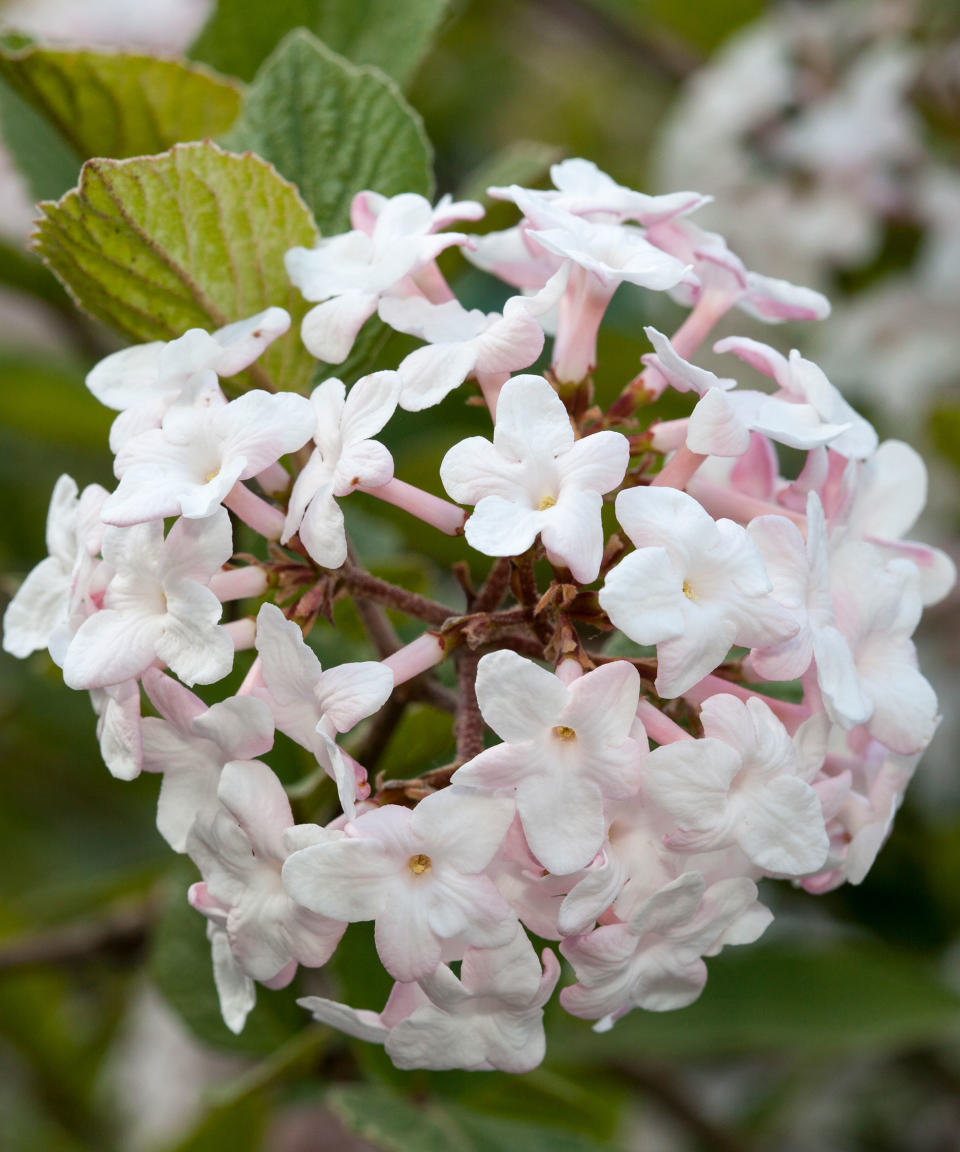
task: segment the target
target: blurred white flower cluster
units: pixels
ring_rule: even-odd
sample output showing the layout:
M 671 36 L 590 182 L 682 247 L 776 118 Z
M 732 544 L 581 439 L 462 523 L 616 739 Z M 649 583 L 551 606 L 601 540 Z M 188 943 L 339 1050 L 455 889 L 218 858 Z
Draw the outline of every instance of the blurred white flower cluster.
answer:
M 956 385 L 960 343 L 954 312 L 960 283 L 960 177 L 923 111 L 950 96 L 960 40 L 940 44 L 934 53 L 922 34 L 928 7 L 910 0 L 836 0 L 827 4 L 785 3 L 735 35 L 705 67 L 695 72 L 675 105 L 659 142 L 658 178 L 665 188 L 690 183 L 717 197 L 705 215 L 749 260 L 761 258 L 772 268 L 834 294 L 835 314 L 828 334 L 818 333 L 808 344 L 842 389 L 871 402 L 897 422 L 921 420 L 936 390 Z M 848 291 L 832 291 L 856 272 Z
M 925 501 L 925 465 L 909 446 L 877 437 L 813 362 L 744 336 L 715 345 L 752 376 L 746 389 L 692 362 L 718 320 L 735 308 L 768 323 L 826 317 L 830 306 L 820 293 L 750 271 L 725 242 L 690 219 L 705 198 L 690 192 L 650 197 L 622 187 L 584 159 L 555 165 L 552 190 L 491 189 L 523 212 L 513 229 L 474 236 L 448 227 L 483 215 L 479 204 L 360 193 L 352 204 L 352 230 L 286 254 L 288 275 L 311 303 L 300 336 L 319 360 L 342 363 L 371 316 L 423 341 L 393 370 L 319 384 L 311 396 L 243 389 L 243 375 L 273 341 L 296 339 L 284 309 L 111 354 L 89 374 L 90 391 L 113 410 L 114 492 L 59 480 L 47 519 L 49 555 L 26 579 L 4 615 L 4 648 L 20 658 L 47 647 L 70 687 L 91 692 L 104 761 L 117 778 L 159 774 L 158 830 L 201 871 L 188 899 L 206 919 L 224 1022 L 238 1032 L 254 1003 L 256 983 L 275 989 L 331 959 L 349 922 L 372 921 L 378 957 L 396 984 L 382 1011 L 309 995 L 300 1002 L 319 1020 L 377 1044 L 401 1067 L 530 1070 L 544 1056 L 543 1008 L 561 976 L 556 952 L 529 939 L 557 942 L 576 979 L 559 994 L 564 1008 L 604 1029 L 635 1007 L 659 1012 L 691 1004 L 706 983 L 705 957 L 758 938 L 772 919 L 756 888 L 762 877 L 784 878 L 815 893 L 865 878 L 938 719 L 937 697 L 919 670 L 911 637 L 923 609 L 951 588 L 955 571 L 943 553 L 906 538 Z M 342 501 L 385 500 L 495 561 L 478 589 L 461 575 L 467 603 L 450 608 L 365 572 L 349 547 Z M 412 780 L 371 782 L 342 739 L 380 711 L 399 685 L 456 712 L 457 758 Z M 470 379 L 479 387 L 493 432 L 451 444 L 438 470 L 449 501 L 401 480 L 380 435 L 399 407 L 413 413 L 436 404 Z M 622 282 L 671 295 L 690 311 L 672 339 L 650 327 L 644 370 L 604 409 L 593 396 L 598 326 Z M 277 730 L 303 747 L 335 784 L 339 809 L 325 825 L 297 822 L 288 791 L 266 761 Z M 341 597 L 361 604 L 382 658 L 323 668 L 306 635 Z M 456 299 L 436 261 L 451 246 L 516 289 L 499 313 L 468 312 Z M 668 389 L 690 395 L 688 417 L 651 423 L 648 405 Z M 422 622 L 422 634 L 403 647 L 391 642 L 384 606 Z M 245 673 L 237 692 L 210 705 L 191 688 L 220 682 L 241 662 Z M 805 454 L 799 474 L 781 476 L 777 444 Z M 256 555 L 236 550 L 236 521 L 261 537 Z M 449 658 L 457 670 L 456 698 L 430 671 Z M 540 359 L 548 328 L 554 339 L 544 375 L 524 373 Z M 225 602 L 261 606 L 222 623 Z

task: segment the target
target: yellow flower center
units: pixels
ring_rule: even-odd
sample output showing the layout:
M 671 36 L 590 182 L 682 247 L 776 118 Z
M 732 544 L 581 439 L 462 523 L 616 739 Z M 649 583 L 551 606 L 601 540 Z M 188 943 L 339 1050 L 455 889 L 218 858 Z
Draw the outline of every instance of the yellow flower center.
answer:
M 418 853 L 410 857 L 408 861 L 408 867 L 413 874 L 419 875 L 430 869 L 432 865 L 431 858 L 427 855 Z
M 573 728 L 561 725 L 553 728 L 551 733 L 558 739 L 566 741 L 576 738 L 576 733 Z
M 697 601 L 698 597 L 688 580 L 684 580 L 682 588 L 683 593 L 686 598 L 691 601 Z
M 538 506 L 538 510 L 543 511 L 555 506 L 557 502 L 555 497 L 547 495 L 542 498 Z

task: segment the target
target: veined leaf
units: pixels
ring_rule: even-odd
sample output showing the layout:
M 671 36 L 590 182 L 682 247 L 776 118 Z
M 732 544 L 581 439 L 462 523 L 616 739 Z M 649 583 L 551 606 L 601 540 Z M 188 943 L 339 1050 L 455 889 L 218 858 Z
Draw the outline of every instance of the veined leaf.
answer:
M 234 151 L 252 150 L 275 165 L 280 173 L 296 183 L 323 234 L 349 229 L 349 204 L 356 193 L 367 188 L 388 196 L 411 191 L 430 196 L 432 189 L 431 150 L 418 115 L 403 98 L 393 82 L 373 68 L 355 66 L 302 29 L 289 34 L 263 66 L 248 91 L 240 118 L 222 142 Z
M 294 330 L 275 343 L 247 375 L 261 386 L 304 391 L 314 366 L 295 330 L 307 307 L 286 277 L 282 255 L 293 245 L 312 245 L 317 239 L 316 227 L 297 190 L 260 157 L 231 155 L 210 142 L 179 145 L 160 155 L 119 161 L 96 159 L 84 165 L 79 186 L 56 202 L 45 202 L 33 245 L 81 307 L 134 341 L 170 340 L 192 327 L 214 329 L 274 305 L 285 307 L 293 316 Z
M 204 139 L 224 132 L 239 113 L 242 86 L 233 79 L 219 76 L 204 66 L 190 62 L 105 51 L 63 50 L 34 46 L 12 47 L 9 38 L 0 42 L 0 77 L 50 123 L 76 154 L 78 163 L 93 157 L 127 158 L 160 152 L 179 142 Z

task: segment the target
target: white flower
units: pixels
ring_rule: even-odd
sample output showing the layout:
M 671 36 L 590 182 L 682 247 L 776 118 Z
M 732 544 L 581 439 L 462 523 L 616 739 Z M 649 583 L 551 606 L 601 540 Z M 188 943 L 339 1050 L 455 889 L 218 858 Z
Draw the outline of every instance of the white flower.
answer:
M 680 741 L 654 749 L 645 763 L 644 792 L 679 822 L 680 831 L 670 837 L 669 845 L 684 850 L 710 851 L 736 844 L 752 863 L 772 874 L 797 876 L 817 871 L 826 861 L 828 844 L 820 802 L 811 785 L 801 778 L 801 763 L 796 749 L 782 723 L 758 697 L 745 702 L 725 693 L 708 698 L 700 707 L 705 739 Z
M 560 975 L 560 965 L 549 948 L 542 953 L 543 971 L 526 934 L 520 931 L 503 947 L 486 949 L 466 948 L 459 978 L 444 964 L 418 985 L 396 984 L 383 1012 L 379 1014 L 311 996 L 297 1002 L 312 1012 L 316 1020 L 365 1040 L 385 1044 L 387 1053 L 398 1068 L 487 1070 L 494 1069 L 514 1073 L 529 1071 L 541 1063 L 545 1049 L 542 1011 Z
M 474 436 L 449 449 L 440 467 L 441 480 L 452 499 L 476 506 L 465 525 L 468 544 L 489 556 L 516 556 L 531 547 L 538 534 L 553 561 L 568 566 L 577 581 L 587 583 L 596 578 L 604 549 L 601 519 L 602 494 L 617 486 L 624 476 L 629 456 L 629 442 L 619 433 L 604 430 L 576 441 L 564 404 L 543 377 L 518 375 L 507 382 L 500 393 L 493 442 Z
M 223 955 L 223 941 L 213 949 L 215 972 L 220 969 L 218 984 L 233 992 L 237 982 L 246 991 L 245 981 L 237 981 L 237 973 L 275 988 L 286 986 L 293 977 L 298 963 L 313 967 L 324 965 L 338 944 L 346 925 L 312 913 L 295 903 L 283 889 L 281 867 L 291 850 L 338 835 L 314 826 L 295 826 L 285 791 L 273 772 L 260 761 L 236 762 L 224 766 L 218 789 L 220 805 L 210 820 L 197 820 L 188 839 L 187 850 L 205 878 L 188 892 L 191 904 L 208 918 L 225 939 L 230 955 Z M 224 1020 L 234 1033 L 241 1030 L 252 1000 L 236 1006 L 232 996 L 220 994 Z
M 532 853 L 549 872 L 566 875 L 586 866 L 602 847 L 605 835 L 604 799 L 621 800 L 635 793 L 639 784 L 645 745 L 631 736 L 641 687 L 638 672 L 625 660 L 601 666 L 567 685 L 558 677 L 508 649 L 482 656 L 478 669 L 476 691 L 482 715 L 505 743 L 485 750 L 454 773 L 456 783 L 516 796 L 517 811 Z
M 837 627 L 830 592 L 829 555 L 826 525 L 821 504 L 814 492 L 808 495 L 806 542 L 795 524 L 785 517 L 773 515 L 756 517 L 749 523 L 748 532 L 759 548 L 772 582 L 774 598 L 793 613 L 800 627 L 796 635 L 774 646 L 754 649 L 749 658 L 749 665 L 761 678 L 769 680 L 790 680 L 802 677 L 815 659 L 817 679 L 827 712 L 836 724 L 849 728 L 868 720 L 873 707 L 861 689 L 849 644 Z
M 715 376 L 712 372 L 695 366 L 679 356 L 666 336 L 651 327 L 644 329 L 656 351 L 641 358 L 645 363 L 656 368 L 672 386 L 682 391 L 693 390 L 702 397 L 689 418 L 686 439 L 687 447 L 700 455 L 739 456 L 746 452 L 750 444 L 750 432 L 756 431 L 791 447 L 809 449 L 834 441 L 849 429 L 850 424 L 826 424 L 819 411 L 811 405 L 756 391 L 735 389 L 735 380 Z
M 88 486 L 80 495 L 74 479 L 62 474 L 54 487 L 46 522 L 46 542 L 49 555 L 28 574 L 6 609 L 3 620 L 3 650 L 21 659 L 36 651 L 49 647 L 55 660 L 62 661 L 66 644 L 75 629 L 70 620 L 78 611 L 84 614 L 86 601 L 94 590 L 97 562 L 95 558 L 101 547 L 103 526 L 99 518 L 99 508 L 108 493 L 98 485 Z
M 354 817 L 358 781 L 354 764 L 334 743 L 335 734 L 349 730 L 362 719 L 373 714 L 382 706 L 393 690 L 394 678 L 390 668 L 379 662 L 348 663 L 324 671 L 317 656 L 305 642 L 299 625 L 286 619 L 276 605 L 264 604 L 258 613 L 256 643 L 266 690 L 256 691 L 268 704 L 278 728 L 313 753 L 337 785 L 341 804 L 348 817 Z
M 775 380 L 785 398 L 813 408 L 827 425 L 849 425 L 847 430 L 831 439 L 831 448 L 842 455 L 857 459 L 869 457 L 877 450 L 878 438 L 872 426 L 849 405 L 816 364 L 803 358 L 795 348 L 787 358 L 769 346 L 745 337 L 732 337 L 718 341 L 713 347 L 716 353 L 732 352 L 765 375 Z
M 544 333 L 537 316 L 556 303 L 559 294 L 543 289 L 539 298 L 513 297 L 506 302 L 502 313 L 486 314 L 476 309 L 467 311 L 455 300 L 435 305 L 420 297 L 386 298 L 380 304 L 380 317 L 394 329 L 419 337 L 428 343 L 404 358 L 398 370 L 403 383 L 400 406 L 409 411 L 418 411 L 435 405 L 471 375 L 507 374 L 530 366 L 539 356 L 544 344 Z
M 205 521 L 177 520 L 164 540 L 162 521 L 105 530 L 102 555 L 114 572 L 103 598 L 103 607 L 85 620 L 70 642 L 63 664 L 64 681 L 72 688 L 100 688 L 139 676 L 159 658 L 187 683 L 211 683 L 225 676 L 232 666 L 234 649 L 228 631 L 217 625 L 223 609 L 220 600 L 206 585 L 232 554 L 232 535 L 228 513 L 222 509 Z
M 702 874 L 688 871 L 643 902 L 626 923 L 603 925 L 587 935 L 569 938 L 561 946 L 561 953 L 573 964 L 579 983 L 563 989 L 559 999 L 566 1010 L 575 1016 L 599 1020 L 595 1030 L 603 1032 L 635 1006 L 654 1011 L 667 1011 L 685 1007 L 697 999 L 708 977 L 703 957 L 717 954 L 725 944 L 751 943 L 762 934 L 772 918 L 768 910 L 756 902 L 756 884 L 744 877 L 721 880 L 706 888 Z
M 251 696 L 234 696 L 210 706 L 171 677 L 151 667 L 143 674 L 143 685 L 151 702 L 160 714 L 159 718 L 147 717 L 142 720 L 143 770 L 162 774 L 157 810 L 157 828 L 176 852 L 185 851 L 189 831 L 196 817 L 210 818 L 217 807 L 217 791 L 223 766 L 231 761 L 252 759 L 269 751 L 273 745 L 274 727 L 269 708 L 264 702 Z
M 468 789 L 448 788 L 423 798 L 413 811 L 393 804 L 363 813 L 346 826 L 344 839 L 308 847 L 291 855 L 283 869 L 284 885 L 292 897 L 305 907 L 340 921 L 374 920 L 377 949 L 385 968 L 398 980 L 408 982 L 430 976 L 440 964 L 444 942 L 454 940 L 482 947 L 497 947 L 508 943 L 519 928 L 513 913 L 484 871 L 496 853 L 514 813 L 512 800 L 482 796 Z
M 363 324 L 373 315 L 382 296 L 393 291 L 405 294 L 418 290 L 410 278 L 431 262 L 447 247 L 468 243 L 470 238 L 460 233 L 435 233 L 457 216 L 476 219 L 484 213 L 482 207 L 469 201 L 453 205 L 447 196 L 434 210 L 425 198 L 408 192 L 388 199 L 366 191 L 357 195 L 351 212 L 355 230 L 320 240 L 313 249 L 293 248 L 285 256 L 285 267 L 292 282 L 309 301 L 320 303 L 305 315 L 301 329 L 302 341 L 313 355 L 327 363 L 340 364 L 348 355 Z
M 516 185 L 488 188 L 488 194 L 496 199 L 517 201 L 517 192 L 528 202 L 533 201 L 552 206 L 575 215 L 596 219 L 613 218 L 620 222 L 630 220 L 643 224 L 649 224 L 678 215 L 689 214 L 712 199 L 693 192 L 679 192 L 653 196 L 635 191 L 617 183 L 592 162 L 581 158 L 569 158 L 551 166 L 550 174 L 555 188 L 543 191 L 520 188 Z
M 743 528 L 727 518 L 715 521 L 689 494 L 667 487 L 647 487 L 623 490 L 615 501 L 618 520 L 637 549 L 610 571 L 598 598 L 614 625 L 639 644 L 657 644 L 658 666 L 656 689 L 661 698 L 681 695 L 721 663 L 732 645 L 763 646 L 783 640 L 799 631 L 797 622 L 770 596 L 771 584 L 758 549 Z
M 301 447 L 313 435 L 315 418 L 308 398 L 291 393 L 272 394 L 255 389 L 228 403 L 216 398 L 207 406 L 192 402 L 217 379 L 210 374 L 199 373 L 177 403 L 168 409 L 161 426 L 127 440 L 115 458 L 115 472 L 121 481 L 116 491 L 103 503 L 102 516 L 106 523 L 124 526 L 176 515 L 199 519 L 213 515 L 237 481 L 254 476 L 285 454 Z
M 337 378 L 327 379 L 313 391 L 310 400 L 315 416 L 314 451 L 295 481 L 281 539 L 285 544 L 296 532 L 314 561 L 328 568 L 339 568 L 348 557 L 343 515 L 336 500 L 361 487 L 380 487 L 393 478 L 393 459 L 386 447 L 370 438 L 384 427 L 395 411 L 401 388 L 401 378 L 397 372 L 385 371 L 360 378 L 347 394 L 344 384 Z
M 230 377 L 249 367 L 270 344 L 289 329 L 290 316 L 283 308 L 272 307 L 252 317 L 226 326 L 211 334 L 200 328 L 191 329 L 175 340 L 135 345 L 107 356 L 94 367 L 86 378 L 87 387 L 103 405 L 120 412 L 110 431 L 110 447 L 116 453 L 130 437 L 159 426 L 167 410 L 181 395 L 193 376 L 202 372 L 213 372 L 218 377 Z

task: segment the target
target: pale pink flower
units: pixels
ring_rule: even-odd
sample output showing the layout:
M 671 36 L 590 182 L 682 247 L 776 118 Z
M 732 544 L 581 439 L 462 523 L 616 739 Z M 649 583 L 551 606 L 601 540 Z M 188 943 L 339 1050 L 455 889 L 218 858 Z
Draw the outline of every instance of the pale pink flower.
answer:
M 413 811 L 393 804 L 366 812 L 347 824 L 343 839 L 309 847 L 291 855 L 284 868 L 284 885 L 292 897 L 306 908 L 341 921 L 375 920 L 376 947 L 386 970 L 404 983 L 430 976 L 441 961 L 444 943 L 452 940 L 481 947 L 497 947 L 508 943 L 519 928 L 513 913 L 484 871 L 498 850 L 514 813 L 512 800 L 483 796 L 468 789 L 448 788 L 425 797 Z
M 254 689 L 268 704 L 277 728 L 313 753 L 323 768 L 336 782 L 342 807 L 350 818 L 354 816 L 358 784 L 356 766 L 335 744 L 335 735 L 348 731 L 362 719 L 373 714 L 384 704 L 394 687 L 393 673 L 388 665 L 370 661 L 344 664 L 323 671 L 319 658 L 305 641 L 298 624 L 287 620 L 276 605 L 263 604 L 258 614 L 256 644 L 261 663 L 261 673 L 266 689 Z
M 489 556 L 512 556 L 528 550 L 539 534 L 552 561 L 569 567 L 575 579 L 585 584 L 597 578 L 604 545 L 601 518 L 602 495 L 620 484 L 629 458 L 629 442 L 619 433 L 605 430 L 576 441 L 567 412 L 557 394 L 542 377 L 524 375 L 510 379 L 500 392 L 493 442 L 475 436 L 451 447 L 441 464 L 440 477 L 449 495 L 458 502 L 476 505 L 464 528 L 469 545 Z
M 157 810 L 157 828 L 174 851 L 185 852 L 188 834 L 195 818 L 210 819 L 217 806 L 217 791 L 223 766 L 233 760 L 250 760 L 271 750 L 274 739 L 274 724 L 267 704 L 251 696 L 234 696 L 210 706 L 169 676 L 152 667 L 143 674 L 143 687 L 160 718 L 147 717 L 142 720 L 143 770 L 162 774 Z
M 228 514 L 222 509 L 204 521 L 177 520 L 165 539 L 160 519 L 126 528 L 107 528 L 102 542 L 103 559 L 114 571 L 103 597 L 103 607 L 88 617 L 80 626 L 67 648 L 63 668 L 65 682 L 72 688 L 100 688 L 140 676 L 155 660 L 161 660 L 187 683 L 212 683 L 226 675 L 233 663 L 234 645 L 227 630 L 217 625 L 222 613 L 222 603 L 207 585 L 232 554 L 232 534 Z
M 186 848 L 205 879 L 189 888 L 190 904 L 208 918 L 229 947 L 229 956 L 223 955 L 223 939 L 213 953 L 215 972 L 220 968 L 219 986 L 248 988 L 236 973 L 274 988 L 284 987 L 292 978 L 299 963 L 315 968 L 327 963 L 347 925 L 316 914 L 295 903 L 284 890 L 280 869 L 290 852 L 338 835 L 312 825 L 295 827 L 286 793 L 274 773 L 260 761 L 235 761 L 224 766 L 218 788 L 220 806 L 209 820 L 195 821 Z M 247 1013 L 228 996 L 220 995 L 225 1024 L 234 1032 L 241 1031 Z
M 290 316 L 283 308 L 272 307 L 247 319 L 233 323 L 212 333 L 195 327 L 169 343 L 160 341 L 132 346 L 111 354 L 95 365 L 86 378 L 87 387 L 102 404 L 119 412 L 110 432 L 110 447 L 116 453 L 132 436 L 159 426 L 170 406 L 178 400 L 193 376 L 199 373 L 215 373 L 218 378 L 233 376 L 249 367 L 271 343 L 289 329 Z
M 201 392 L 209 393 L 217 378 L 211 373 L 198 373 L 179 400 L 168 409 L 160 428 L 148 430 L 126 441 L 115 458 L 115 472 L 120 480 L 117 490 L 103 503 L 102 516 L 106 523 L 125 526 L 176 515 L 199 519 L 213 515 L 238 481 L 257 475 L 285 454 L 297 450 L 313 436 L 315 417 L 308 398 L 295 394 L 251 391 L 228 403 L 215 396 L 208 406 L 193 403 Z
M 394 468 L 392 456 L 385 446 L 370 438 L 383 429 L 394 413 L 401 390 L 401 377 L 397 372 L 385 371 L 363 377 L 347 392 L 343 383 L 335 377 L 324 381 L 312 392 L 310 400 L 315 415 L 314 452 L 295 480 L 280 542 L 285 544 L 296 532 L 313 559 L 326 568 L 339 568 L 347 559 L 347 544 L 343 516 L 337 501 L 359 487 L 374 488 L 386 484 L 393 476 Z
M 736 844 L 752 863 L 770 874 L 798 876 L 817 871 L 826 860 L 828 844 L 820 803 L 814 790 L 801 776 L 800 756 L 782 723 L 758 697 L 743 702 L 732 695 L 722 694 L 709 697 L 700 707 L 705 739 L 680 741 L 655 749 L 646 760 L 643 791 L 680 824 L 667 843 L 681 850 L 711 851 Z
M 49 555 L 30 572 L 8 605 L 3 618 L 3 650 L 21 659 L 48 646 L 55 661 L 62 663 L 66 646 L 83 616 L 91 610 L 90 597 L 102 594 L 106 576 L 96 558 L 102 544 L 103 528 L 98 513 L 107 493 L 100 485 L 90 485 L 80 494 L 74 479 L 63 474 L 54 486 L 46 522 L 46 542 Z
M 715 521 L 691 496 L 670 487 L 631 488 L 617 495 L 617 518 L 636 548 L 609 572 L 598 599 L 614 625 L 639 644 L 657 644 L 658 666 L 657 693 L 664 698 L 682 694 L 721 663 L 732 645 L 763 646 L 779 642 L 798 632 L 798 623 L 770 595 L 772 586 L 757 548 L 743 527 L 726 518 Z
M 566 685 L 560 678 L 508 649 L 482 656 L 477 673 L 477 699 L 485 720 L 504 742 L 482 752 L 454 773 L 456 783 L 516 797 L 517 810 L 530 849 L 544 868 L 553 873 L 568 874 L 587 866 L 603 845 L 606 829 L 604 799 L 621 800 L 633 795 L 639 784 L 646 742 L 632 735 L 640 689 L 639 674 L 626 660 L 604 665 Z
M 756 902 L 756 884 L 744 877 L 721 880 L 706 888 L 702 874 L 688 871 L 655 893 L 634 912 L 627 922 L 603 925 L 587 935 L 566 939 L 559 950 L 573 964 L 579 983 L 563 989 L 559 999 L 566 1010 L 576 1016 L 599 1021 L 594 1030 L 605 1031 L 635 1006 L 652 1011 L 667 1011 L 685 1007 L 698 998 L 706 982 L 707 972 L 703 957 L 717 954 L 725 944 L 751 943 L 761 935 L 772 918 L 768 910 Z
M 351 213 L 354 230 L 320 240 L 313 249 L 294 247 L 285 255 L 285 266 L 290 279 L 307 300 L 318 304 L 305 315 L 301 328 L 302 340 L 314 357 L 335 365 L 347 358 L 362 325 L 376 312 L 379 300 L 390 292 L 405 295 L 418 292 L 414 278 L 447 247 L 469 243 L 469 237 L 462 233 L 436 232 L 455 218 L 478 218 L 484 214 L 481 206 L 472 202 L 453 204 L 447 196 L 434 209 L 423 197 L 408 192 L 388 199 L 371 192 L 362 192 L 355 198 Z

